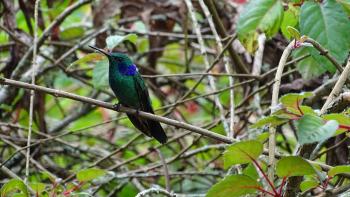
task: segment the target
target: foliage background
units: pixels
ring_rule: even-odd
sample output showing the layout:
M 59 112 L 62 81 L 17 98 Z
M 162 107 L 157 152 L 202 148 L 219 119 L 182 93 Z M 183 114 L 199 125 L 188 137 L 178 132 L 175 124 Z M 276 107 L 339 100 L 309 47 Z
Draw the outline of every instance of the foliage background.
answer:
M 93 51 L 88 45 L 126 53 L 132 58 L 147 82 L 156 114 L 201 127 L 236 140 L 258 139 L 258 145 L 245 145 L 245 151 L 257 152 L 255 157 L 266 171 L 267 159 L 258 148 L 263 142 L 266 151 L 268 135 L 266 123 L 278 125 L 276 139 L 278 153 L 285 156 L 298 155 L 327 166 L 347 165 L 349 161 L 349 140 L 345 129 L 333 135 L 329 135 L 330 130 L 336 132 L 338 126 L 323 131 L 324 121 L 333 120 L 344 126 L 349 126 L 348 108 L 349 97 L 340 97 L 343 102 L 335 102 L 333 113 L 340 113 L 320 118 L 318 112 L 339 76 L 337 68 L 325 55 L 293 34 L 292 27 L 299 33 L 315 40 L 344 68 L 349 55 L 350 43 L 349 0 L 304 1 L 260 0 L 193 1 L 193 9 L 187 9 L 190 1 L 122 0 L 81 0 L 40 0 L 37 27 L 39 38 L 43 38 L 38 45 L 38 65 L 35 84 L 113 103 L 117 102 L 107 83 L 108 70 L 107 61 Z M 203 196 L 216 183 L 231 174 L 241 174 L 254 178 L 255 182 L 247 181 L 248 187 L 255 184 L 261 174 L 250 161 L 241 163 L 235 160 L 239 151 L 229 157 L 222 152 L 230 150 L 225 143 L 179 128 L 163 124 L 169 139 L 167 144 L 161 145 L 153 139 L 147 138 L 134 128 L 124 114 L 91 105 L 42 93 L 36 91 L 34 103 L 32 144 L 28 183 L 38 196 L 73 195 L 112 196 L 133 196 L 151 191 L 150 187 L 167 195 L 171 194 L 159 189 L 169 187 L 176 195 Z M 1 184 L 7 183 L 8 190 L 2 188 L 2 195 L 8 195 L 12 192 L 25 194 L 27 186 L 9 179 L 16 178 L 25 179 L 25 149 L 27 142 L 29 115 L 30 91 L 3 85 L 0 88 L 0 140 Z M 0 73 L 2 77 L 30 83 L 34 33 L 36 25 L 34 21 L 34 0 L 1 0 L 0 5 Z M 310 128 L 302 128 L 290 119 L 263 118 L 270 114 L 271 97 L 276 67 L 284 50 L 294 37 L 302 47 L 296 46 L 282 80 L 280 96 L 289 93 L 314 92 L 308 96 L 291 96 L 292 105 L 300 106 L 302 101 L 313 109 L 304 107 L 302 111 L 314 115 L 306 120 L 305 125 L 317 122 L 317 126 L 310 129 L 317 131 L 317 137 L 311 138 L 305 134 Z M 300 192 L 299 188 L 308 195 L 324 195 L 326 191 L 344 187 L 349 188 L 347 176 L 328 180 L 308 171 L 294 176 L 304 176 L 304 185 L 289 193 L 287 184 L 285 191 L 287 196 Z M 326 141 L 316 152 L 317 157 L 310 158 L 297 151 L 300 144 L 304 143 Z M 164 176 L 164 167 L 161 157 L 166 160 L 169 176 Z M 226 187 L 212 190 L 207 195 L 215 196 Z M 285 169 L 278 168 L 276 173 L 281 178 L 285 177 Z M 214 31 L 206 14 L 212 15 Z M 328 176 L 349 172 L 347 168 Z M 227 187 L 237 184 L 232 178 Z M 202 44 L 198 38 L 199 31 L 204 40 Z M 282 180 L 275 179 L 276 186 L 280 185 Z M 215 30 L 220 38 L 219 42 L 215 36 Z M 206 13 L 203 5 L 210 9 Z M 268 188 L 265 182 L 261 188 Z M 323 186 L 325 180 L 330 182 Z M 258 192 L 253 190 L 246 193 Z

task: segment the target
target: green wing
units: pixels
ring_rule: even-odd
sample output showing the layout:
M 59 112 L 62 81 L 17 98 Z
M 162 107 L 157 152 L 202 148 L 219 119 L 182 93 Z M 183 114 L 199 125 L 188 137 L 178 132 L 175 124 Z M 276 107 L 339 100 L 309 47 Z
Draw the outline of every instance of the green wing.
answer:
M 159 122 L 139 117 L 136 115 L 128 115 L 129 118 L 134 125 L 141 131 L 147 135 L 156 138 L 160 143 L 164 143 L 167 141 L 167 137 L 164 131 Z M 149 95 L 148 90 L 143 80 L 139 74 L 138 73 L 132 78 L 134 78 L 134 82 L 136 91 L 137 92 L 140 109 L 142 111 L 148 112 L 154 114 L 154 112 L 152 108 Z
M 136 91 L 138 95 L 138 98 L 140 106 L 140 110 L 152 113 L 154 113 L 152 108 L 150 99 L 147 87 L 144 81 L 138 72 L 134 77 L 134 82 Z

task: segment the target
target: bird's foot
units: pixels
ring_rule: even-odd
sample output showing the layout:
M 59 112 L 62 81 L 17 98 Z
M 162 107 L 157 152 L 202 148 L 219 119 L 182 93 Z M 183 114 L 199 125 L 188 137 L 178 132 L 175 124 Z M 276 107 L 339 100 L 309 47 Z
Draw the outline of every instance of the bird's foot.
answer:
M 113 109 L 116 109 L 114 110 L 119 111 L 122 104 L 121 103 L 117 103 L 113 105 Z
M 139 116 L 140 110 L 138 107 L 136 110 L 136 115 Z

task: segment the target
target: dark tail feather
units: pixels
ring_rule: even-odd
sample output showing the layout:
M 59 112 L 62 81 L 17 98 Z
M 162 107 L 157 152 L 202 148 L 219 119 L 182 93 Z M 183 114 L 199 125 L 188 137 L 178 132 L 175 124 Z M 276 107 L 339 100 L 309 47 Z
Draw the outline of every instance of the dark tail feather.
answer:
M 159 122 L 151 120 L 146 120 L 148 124 L 149 128 L 149 130 L 152 136 L 158 141 L 163 144 L 167 142 L 167 137 L 164 131 Z
M 144 121 L 137 116 L 129 114 L 127 114 L 128 117 L 135 127 L 145 134 L 146 135 L 150 137 L 152 137 L 151 134 L 148 129 L 147 124 L 145 124 L 145 121 Z
M 127 115 L 134 126 L 146 135 L 150 137 L 153 137 L 158 141 L 163 144 L 167 142 L 167 137 L 164 131 L 159 122 L 156 121 L 143 119 L 137 116 L 128 114 Z

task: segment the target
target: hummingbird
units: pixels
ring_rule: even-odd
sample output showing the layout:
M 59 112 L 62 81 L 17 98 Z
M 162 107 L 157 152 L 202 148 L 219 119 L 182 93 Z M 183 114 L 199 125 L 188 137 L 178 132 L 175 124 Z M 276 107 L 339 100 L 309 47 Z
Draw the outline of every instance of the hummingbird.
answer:
M 126 54 L 117 52 L 108 52 L 104 50 L 91 46 L 90 47 L 103 54 L 108 58 L 109 62 L 109 85 L 112 90 L 117 98 L 119 102 L 117 106 L 120 104 L 124 106 L 150 113 L 154 114 L 149 95 L 147 87 L 136 66 L 132 61 Z M 150 137 L 154 137 L 157 141 L 163 144 L 167 142 L 167 137 L 162 127 L 158 121 L 151 120 L 140 117 L 136 115 L 127 114 L 128 118 L 136 128 L 146 135 Z

